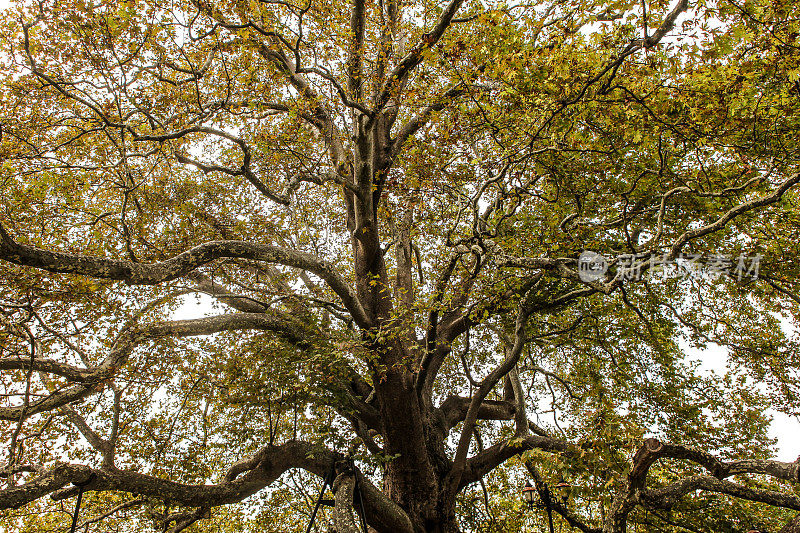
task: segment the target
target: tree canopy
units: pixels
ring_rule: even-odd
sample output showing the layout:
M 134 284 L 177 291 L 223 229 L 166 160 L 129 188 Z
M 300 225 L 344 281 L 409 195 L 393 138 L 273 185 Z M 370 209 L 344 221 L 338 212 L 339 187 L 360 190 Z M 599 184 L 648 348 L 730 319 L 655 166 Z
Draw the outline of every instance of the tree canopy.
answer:
M 305 531 L 324 478 L 331 476 L 334 505 L 317 513 L 316 531 L 359 532 L 361 520 L 378 533 L 510 532 L 545 524 L 543 513 L 525 508 L 519 489 L 530 479 L 540 497 L 567 484 L 570 492 L 552 502 L 556 524 L 589 533 L 776 531 L 800 511 L 800 462 L 781 462 L 769 432 L 771 413 L 800 414 L 798 324 L 800 53 L 800 5 L 782 0 L 560 0 L 536 2 L 395 0 L 43 0 L 11 5 L 0 21 L 0 529 L 22 532 L 67 531 L 79 485 L 84 487 L 80 531 Z M 705 347 L 724 352 L 728 365 L 712 373 L 694 354 Z

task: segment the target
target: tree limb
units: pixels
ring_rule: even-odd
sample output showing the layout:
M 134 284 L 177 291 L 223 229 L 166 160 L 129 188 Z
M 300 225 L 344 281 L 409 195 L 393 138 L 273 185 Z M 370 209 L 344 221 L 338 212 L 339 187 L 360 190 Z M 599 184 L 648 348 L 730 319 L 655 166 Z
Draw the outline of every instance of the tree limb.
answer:
M 275 263 L 307 270 L 322 278 L 339 297 L 360 327 L 369 327 L 369 321 L 354 291 L 343 277 L 330 262 L 305 252 L 246 241 L 209 241 L 161 262 L 146 264 L 50 251 L 15 242 L 0 224 L 0 259 L 17 265 L 34 267 L 51 272 L 75 274 L 97 278 L 123 281 L 130 285 L 154 285 L 183 276 L 203 265 L 220 258 L 236 258 Z

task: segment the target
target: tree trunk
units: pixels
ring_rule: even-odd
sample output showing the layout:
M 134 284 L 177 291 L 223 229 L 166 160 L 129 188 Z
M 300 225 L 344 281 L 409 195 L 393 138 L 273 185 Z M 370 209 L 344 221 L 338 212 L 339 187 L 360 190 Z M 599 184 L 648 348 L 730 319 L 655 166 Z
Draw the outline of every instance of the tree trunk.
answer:
M 383 490 L 386 496 L 401 507 L 411 520 L 416 533 L 458 533 L 453 501 L 446 496 L 445 482 L 452 466 L 445 452 L 446 432 L 441 431 L 433 419 L 431 401 L 415 387 L 416 374 L 413 370 L 419 356 L 420 344 L 413 331 L 400 317 L 410 314 L 414 299 L 413 268 L 409 228 L 413 222 L 410 210 L 397 218 L 406 226 L 395 228 L 397 258 L 394 275 L 390 278 L 379 236 L 378 208 L 381 198 L 380 189 L 392 163 L 390 130 L 393 119 L 385 112 L 369 127 L 365 127 L 366 117 L 359 117 L 352 155 L 352 172 L 351 181 L 362 193 L 349 196 L 347 225 L 351 233 L 357 294 L 371 323 L 362 333 L 362 339 L 373 355 L 370 362 L 376 399 L 381 418 L 384 453 L 388 458 Z
M 376 384 L 376 390 L 385 427 L 385 453 L 393 459 L 388 462 L 385 489 L 387 496 L 404 508 L 415 521 L 431 517 L 437 499 L 438 487 L 437 477 L 428 457 L 426 442 L 426 435 L 421 408 L 413 387 L 413 375 L 409 372 L 397 369 L 388 371 L 383 380 Z

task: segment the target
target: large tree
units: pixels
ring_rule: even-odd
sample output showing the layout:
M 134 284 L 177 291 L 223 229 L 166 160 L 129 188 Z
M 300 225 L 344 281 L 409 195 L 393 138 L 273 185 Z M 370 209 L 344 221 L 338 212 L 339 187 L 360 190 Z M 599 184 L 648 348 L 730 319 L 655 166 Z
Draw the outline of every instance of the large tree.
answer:
M 0 100 L 0 420 L 3 527 L 16 531 L 64 530 L 78 484 L 85 488 L 82 524 L 114 530 L 279 531 L 302 530 L 323 478 L 332 474 L 335 506 L 317 519 L 340 533 L 358 531 L 359 514 L 378 533 L 516 531 L 525 517 L 517 489 L 528 478 L 541 490 L 563 478 L 573 494 L 555 503 L 556 521 L 587 532 L 774 530 L 800 509 L 799 464 L 772 460 L 776 444 L 769 436 L 770 412 L 798 414 L 800 356 L 792 331 L 798 315 L 798 210 L 798 5 L 780 0 L 626 1 L 565 0 L 515 5 L 490 1 L 174 0 L 43 0 L 9 8 L 3 19 Z M 593 278 L 580 270 L 577 257 L 588 249 L 604 255 L 610 267 Z M 728 362 L 712 372 L 693 355 L 698 347 L 716 347 Z

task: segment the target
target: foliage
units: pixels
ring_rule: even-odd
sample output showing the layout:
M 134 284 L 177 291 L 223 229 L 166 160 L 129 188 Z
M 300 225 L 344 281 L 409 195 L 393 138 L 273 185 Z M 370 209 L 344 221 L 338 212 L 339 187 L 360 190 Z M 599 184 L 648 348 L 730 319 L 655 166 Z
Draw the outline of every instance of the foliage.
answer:
M 0 438 L 4 444 L 0 506 L 5 527 L 19 532 L 65 531 L 76 490 L 69 484 L 92 478 L 81 516 L 110 531 L 305 531 L 320 483 L 334 465 L 336 508 L 320 512 L 318 530 L 356 531 L 355 511 L 379 532 L 514 531 L 545 526 L 544 514 L 526 509 L 519 497 L 524 480 L 572 486 L 567 505 L 555 507 L 556 524 L 605 533 L 776 530 L 800 509 L 798 464 L 775 461 L 770 414 L 800 415 L 798 340 L 798 234 L 799 6 L 782 0 L 647 2 L 557 0 L 551 3 L 351 1 L 51 0 L 13 5 L 2 17 L 0 67 Z M 581 278 L 578 257 L 587 249 L 605 255 L 611 268 L 598 280 Z M 700 348 L 726 354 L 727 367 L 711 372 L 695 355 Z M 358 479 L 365 510 L 348 494 Z

